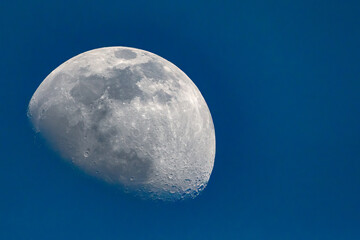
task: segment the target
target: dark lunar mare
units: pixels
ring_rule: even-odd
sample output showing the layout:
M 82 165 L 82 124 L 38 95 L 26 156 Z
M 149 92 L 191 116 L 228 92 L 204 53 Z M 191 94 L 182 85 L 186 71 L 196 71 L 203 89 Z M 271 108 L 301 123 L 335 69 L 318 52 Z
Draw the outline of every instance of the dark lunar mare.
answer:
M 129 60 L 133 59 L 137 57 L 137 54 L 133 51 L 132 51 L 129 49 L 119 49 L 121 50 L 116 50 L 114 53 L 115 57 L 122 59 Z
M 128 67 L 124 69 L 113 69 L 111 72 L 112 77 L 108 78 L 105 83 L 109 94 L 109 98 L 116 99 L 128 103 L 136 97 L 141 97 L 139 98 L 144 99 L 144 95 L 141 89 L 137 86 L 137 82 L 141 81 L 142 76 L 135 71 L 133 71 Z

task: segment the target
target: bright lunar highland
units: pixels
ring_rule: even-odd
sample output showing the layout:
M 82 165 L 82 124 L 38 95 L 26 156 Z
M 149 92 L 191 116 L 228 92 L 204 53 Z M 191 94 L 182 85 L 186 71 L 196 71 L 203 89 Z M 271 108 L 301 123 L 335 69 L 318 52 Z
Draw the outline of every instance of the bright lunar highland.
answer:
M 61 65 L 48 75 L 35 92 L 29 104 L 28 115 L 36 131 L 41 133 L 46 140 L 65 158 L 89 174 L 144 198 L 168 200 L 175 200 L 195 197 L 206 187 L 213 169 L 215 154 L 215 134 L 212 118 L 206 103 L 199 90 L 186 74 L 170 62 L 152 53 L 138 49 L 123 47 L 108 47 L 88 51 L 72 58 Z

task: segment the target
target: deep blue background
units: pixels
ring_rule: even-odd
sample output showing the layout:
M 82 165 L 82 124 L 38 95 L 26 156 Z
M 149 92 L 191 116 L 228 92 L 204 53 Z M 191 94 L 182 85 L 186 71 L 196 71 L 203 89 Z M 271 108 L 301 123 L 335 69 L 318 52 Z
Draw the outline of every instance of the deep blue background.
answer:
M 18 1 L 0 1 L 0 67 L 1 71 L 0 132 L 0 239 L 88 239 L 230 239 L 279 240 L 360 239 L 360 46 L 360 1 L 319 1 L 315 0 L 269 1 L 264 0 L 228 1 L 97 1 Z M 130 46 L 150 51 L 164 57 L 178 66 L 195 82 L 209 105 L 214 121 L 217 140 L 217 150 L 214 170 L 208 186 L 199 198 L 179 203 L 156 203 L 134 199 L 81 173 L 67 164 L 36 139 L 26 116 L 28 102 L 38 86 L 51 71 L 66 60 L 82 52 L 103 46 Z

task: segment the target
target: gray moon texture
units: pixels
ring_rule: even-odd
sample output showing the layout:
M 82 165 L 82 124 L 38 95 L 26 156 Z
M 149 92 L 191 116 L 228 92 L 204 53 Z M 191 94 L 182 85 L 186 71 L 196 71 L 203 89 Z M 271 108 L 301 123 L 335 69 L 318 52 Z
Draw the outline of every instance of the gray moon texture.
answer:
M 212 118 L 206 102 L 198 89 L 188 76 L 172 63 L 152 53 L 139 49 L 124 47 L 107 47 L 93 50 L 75 56 L 58 67 L 45 78 L 32 97 L 28 109 L 28 115 L 36 132 L 40 133 L 62 157 L 89 174 L 143 198 L 166 200 L 176 200 L 196 197 L 207 185 L 213 168 L 215 155 L 215 133 Z

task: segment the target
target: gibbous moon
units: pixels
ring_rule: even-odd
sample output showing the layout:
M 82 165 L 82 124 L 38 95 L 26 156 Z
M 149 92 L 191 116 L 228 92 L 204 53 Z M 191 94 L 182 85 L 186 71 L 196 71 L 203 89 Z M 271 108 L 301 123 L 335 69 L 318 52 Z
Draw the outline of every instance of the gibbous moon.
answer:
M 28 115 L 34 127 L 62 156 L 87 173 L 107 182 L 118 186 L 143 198 L 167 200 L 175 200 L 195 197 L 206 187 L 213 169 L 215 154 L 215 135 L 212 117 L 205 101 L 198 89 L 185 73 L 168 61 L 150 52 L 126 47 L 107 47 L 89 51 L 76 56 L 65 62 L 48 75 L 35 92 L 29 104 Z

